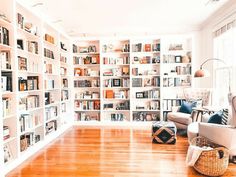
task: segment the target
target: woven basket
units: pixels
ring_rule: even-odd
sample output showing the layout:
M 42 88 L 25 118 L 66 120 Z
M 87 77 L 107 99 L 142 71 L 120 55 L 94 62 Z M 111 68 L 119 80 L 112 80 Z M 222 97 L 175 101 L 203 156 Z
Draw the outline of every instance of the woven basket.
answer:
M 200 137 L 200 136 L 193 139 L 192 138 L 191 144 L 199 147 L 208 146 L 206 147 L 211 147 L 214 149 L 210 150 L 203 151 L 194 165 L 194 169 L 200 173 L 209 176 L 219 176 L 224 174 L 228 167 L 229 159 L 229 150 L 226 148 L 217 144 L 216 144 L 209 140 L 203 137 Z

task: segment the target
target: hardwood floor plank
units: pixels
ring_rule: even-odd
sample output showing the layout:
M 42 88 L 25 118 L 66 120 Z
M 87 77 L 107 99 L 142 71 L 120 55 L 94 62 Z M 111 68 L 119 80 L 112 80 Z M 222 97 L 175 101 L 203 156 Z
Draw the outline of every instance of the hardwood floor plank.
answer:
M 160 177 L 187 177 L 204 176 L 199 174 L 192 168 L 187 167 L 185 163 L 186 154 L 188 146 L 187 138 L 179 136 L 175 145 L 169 145 L 151 144 L 151 133 L 150 129 L 145 130 L 141 129 L 113 128 L 102 128 L 81 127 L 75 126 L 45 148 L 40 151 L 21 165 L 9 173 L 6 177 Z M 224 176 L 236 176 L 236 165 L 231 164 Z

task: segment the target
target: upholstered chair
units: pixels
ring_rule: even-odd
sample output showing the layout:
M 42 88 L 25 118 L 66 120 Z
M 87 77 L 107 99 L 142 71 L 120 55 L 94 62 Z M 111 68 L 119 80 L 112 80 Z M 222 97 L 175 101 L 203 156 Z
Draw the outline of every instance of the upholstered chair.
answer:
M 218 144 L 222 145 L 226 147 L 230 150 L 230 155 L 232 156 L 236 156 L 236 94 L 233 94 L 231 97 L 231 105 L 229 110 L 229 114 L 228 125 L 223 125 L 207 123 L 199 123 L 198 126 L 200 127 L 194 127 L 200 130 L 199 131 L 198 135 L 205 137 Z
M 211 93 L 212 93 L 211 89 L 205 88 L 187 88 L 189 89 L 184 89 L 183 93 L 184 97 L 186 100 L 187 101 L 192 100 L 190 101 L 196 100 L 200 100 L 202 101 L 202 105 L 200 106 L 209 106 L 211 103 Z M 173 107 L 171 113 L 170 111 L 167 115 L 167 120 L 170 121 L 174 122 L 177 128 L 177 129 L 181 129 L 186 130 L 189 124 L 193 122 L 194 118 L 194 114 L 190 114 L 178 112 L 178 111 L 180 107 Z

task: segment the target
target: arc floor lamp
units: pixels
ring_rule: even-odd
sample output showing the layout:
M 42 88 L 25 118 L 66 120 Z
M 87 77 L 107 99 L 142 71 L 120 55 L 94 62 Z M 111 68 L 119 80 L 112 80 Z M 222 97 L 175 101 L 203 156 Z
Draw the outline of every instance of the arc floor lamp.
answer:
M 206 60 L 200 65 L 200 69 L 195 72 L 194 76 L 195 78 L 208 77 L 210 76 L 210 74 L 208 70 L 203 69 L 203 67 L 207 62 L 212 61 L 217 61 L 222 63 L 226 65 L 227 66 L 228 66 L 224 60 L 216 58 L 211 58 Z M 229 86 L 228 90 L 229 89 L 228 98 L 230 101 L 231 95 L 231 83 L 230 85 L 231 79 L 231 74 L 230 69 L 231 68 L 227 67 L 228 73 L 228 80 Z

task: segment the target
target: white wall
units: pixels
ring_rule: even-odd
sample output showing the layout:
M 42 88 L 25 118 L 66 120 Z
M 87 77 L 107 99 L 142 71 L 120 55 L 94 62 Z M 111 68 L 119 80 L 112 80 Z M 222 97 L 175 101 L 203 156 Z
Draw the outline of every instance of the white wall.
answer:
M 228 21 L 229 21 L 233 18 L 236 18 L 236 0 L 231 0 L 228 2 L 221 8 L 203 23 L 201 30 L 198 32 L 197 37 L 198 37 L 195 50 L 199 52 L 200 53 L 195 56 L 196 60 L 195 67 L 198 66 L 207 59 L 209 58 L 213 58 L 213 31 L 214 31 L 219 28 Z M 210 62 L 206 64 L 204 68 L 210 71 L 211 75 L 211 77 L 207 78 L 194 78 L 195 83 L 195 87 L 210 88 L 212 88 L 214 83 L 213 82 L 213 62 Z M 195 71 L 194 68 L 193 71 Z

